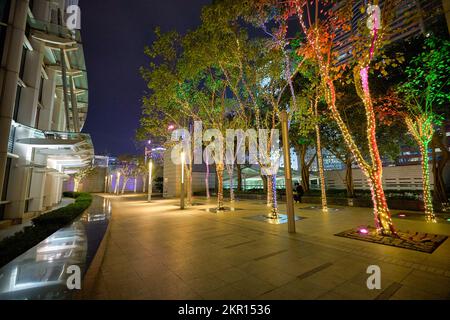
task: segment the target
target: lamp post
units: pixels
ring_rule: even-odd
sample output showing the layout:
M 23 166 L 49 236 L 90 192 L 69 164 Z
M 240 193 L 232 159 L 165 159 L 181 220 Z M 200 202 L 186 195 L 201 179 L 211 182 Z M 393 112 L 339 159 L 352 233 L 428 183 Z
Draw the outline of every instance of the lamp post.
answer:
M 148 156 L 151 151 L 151 147 L 149 153 L 148 146 L 150 146 L 152 142 L 151 140 L 148 140 L 146 146 L 145 145 L 144 156 L 144 165 L 146 166 L 147 164 Z M 143 193 L 147 192 L 146 191 L 146 182 L 144 181 L 143 186 Z M 145 181 L 146 177 L 146 176 L 144 176 L 144 179 Z
M 112 190 L 113 180 L 113 175 L 111 174 L 110 176 L 108 189 L 108 193 L 112 193 L 113 189 Z
M 181 182 L 180 201 L 180 206 L 181 210 L 184 210 L 185 208 L 185 186 L 184 175 L 185 157 L 185 153 L 183 150 L 181 153 Z
M 288 117 L 287 113 L 284 109 L 280 114 L 282 130 L 283 149 L 285 169 L 286 195 L 287 205 L 288 227 L 288 233 L 296 233 L 295 219 L 293 199 L 292 176 L 291 165 L 288 130 Z
M 151 202 L 152 192 L 152 174 L 153 164 L 151 160 L 149 162 L 149 175 L 148 180 L 149 178 L 148 185 L 148 202 Z

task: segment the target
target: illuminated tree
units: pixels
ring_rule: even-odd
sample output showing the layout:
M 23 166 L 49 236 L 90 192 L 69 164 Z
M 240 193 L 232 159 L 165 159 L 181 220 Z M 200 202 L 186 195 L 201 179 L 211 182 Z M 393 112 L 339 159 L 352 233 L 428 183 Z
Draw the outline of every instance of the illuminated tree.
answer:
M 450 55 L 448 51 L 450 47 L 450 42 L 431 37 L 425 40 L 422 52 L 411 58 L 409 64 L 402 74 L 406 80 L 397 87 L 396 92 L 391 92 L 384 98 L 382 110 L 387 115 L 401 116 L 409 132 L 417 144 L 421 155 L 422 179 L 423 196 L 426 218 L 430 222 L 436 222 L 433 205 L 433 198 L 431 192 L 429 162 L 429 149 L 438 128 L 444 123 L 443 115 L 450 99 L 449 71 Z M 437 108 L 438 113 L 434 112 Z
M 436 200 L 440 202 L 444 208 L 448 205 L 448 201 L 443 176 L 443 170 L 450 157 L 448 146 L 444 119 L 448 119 L 449 114 L 450 90 L 450 41 L 432 37 L 425 39 L 422 51 L 411 59 L 405 70 L 407 80 L 399 86 L 399 92 L 403 105 L 407 107 L 407 111 L 405 119 L 409 130 L 413 135 L 421 150 L 423 160 L 428 159 L 428 153 L 429 145 L 432 144 L 433 154 L 434 192 Z M 422 165 L 424 177 L 424 195 L 424 200 L 426 208 L 427 220 L 433 220 L 432 198 L 430 193 L 429 178 L 425 177 L 429 175 L 428 161 L 422 161 Z M 436 148 L 440 148 L 441 152 L 440 161 L 436 159 Z
M 370 186 L 374 208 L 375 224 L 379 233 L 386 235 L 396 235 L 395 231 L 387 204 L 382 184 L 382 163 L 378 147 L 376 135 L 376 119 L 369 84 L 369 77 L 371 63 L 382 44 L 384 32 L 379 23 L 381 18 L 372 13 L 369 28 L 360 28 L 356 34 L 361 37 L 353 39 L 353 54 L 355 65 L 353 70 L 355 87 L 359 96 L 363 102 L 366 114 L 367 130 L 367 143 L 370 161 L 367 161 L 351 134 L 350 130 L 343 120 L 336 104 L 336 93 L 335 84 L 336 76 L 343 65 L 335 64 L 336 54 L 335 48 L 341 45 L 337 39 L 338 32 L 350 32 L 348 21 L 352 16 L 352 6 L 347 4 L 337 11 L 328 1 L 314 0 L 311 6 L 309 0 L 289 0 L 282 3 L 282 15 L 285 20 L 295 16 L 306 38 L 306 45 L 301 49 L 303 55 L 308 55 L 317 63 L 325 93 L 325 97 L 331 114 L 342 133 L 343 138 L 359 166 L 366 177 Z M 385 4 L 384 12 L 391 10 L 390 4 Z M 322 19 L 318 18 L 321 9 Z
M 90 176 L 95 172 L 95 168 L 93 165 L 89 165 L 89 166 L 79 169 L 73 176 L 74 182 L 74 192 L 78 192 L 80 183 L 86 178 Z
M 123 179 L 122 185 L 121 194 L 124 194 L 125 192 L 128 181 L 133 178 L 137 178 L 138 171 L 139 171 L 138 167 L 138 163 L 135 157 L 128 155 L 122 155 L 118 157 L 118 159 L 120 163 L 118 170 L 118 171 Z

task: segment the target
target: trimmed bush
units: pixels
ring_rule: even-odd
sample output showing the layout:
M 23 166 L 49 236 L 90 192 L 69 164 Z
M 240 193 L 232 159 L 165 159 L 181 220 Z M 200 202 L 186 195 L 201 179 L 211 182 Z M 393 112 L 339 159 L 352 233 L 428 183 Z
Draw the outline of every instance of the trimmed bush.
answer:
M 24 228 L 24 230 L 0 241 L 0 267 L 5 265 L 28 250 L 35 246 L 55 232 L 69 224 L 85 211 L 92 204 L 92 195 L 85 193 L 81 193 L 65 192 L 63 196 L 75 198 L 75 202 L 65 207 L 57 209 L 42 215 L 32 220 L 33 226 Z

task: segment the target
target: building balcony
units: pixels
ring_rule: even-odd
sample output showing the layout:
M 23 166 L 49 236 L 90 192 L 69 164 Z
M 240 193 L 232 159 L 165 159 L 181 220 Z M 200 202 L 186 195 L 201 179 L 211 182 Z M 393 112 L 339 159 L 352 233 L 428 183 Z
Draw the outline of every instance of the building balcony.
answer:
M 14 122 L 11 128 L 10 141 L 11 151 L 11 155 L 17 158 L 26 157 L 25 164 L 37 168 L 46 168 L 53 169 L 62 173 L 73 173 L 74 169 L 86 166 L 90 164 L 94 158 L 94 150 L 91 138 L 89 134 L 68 132 L 46 131 L 40 130 Z M 36 163 L 29 157 L 31 148 L 35 150 L 36 154 L 41 155 L 46 157 L 47 163 Z

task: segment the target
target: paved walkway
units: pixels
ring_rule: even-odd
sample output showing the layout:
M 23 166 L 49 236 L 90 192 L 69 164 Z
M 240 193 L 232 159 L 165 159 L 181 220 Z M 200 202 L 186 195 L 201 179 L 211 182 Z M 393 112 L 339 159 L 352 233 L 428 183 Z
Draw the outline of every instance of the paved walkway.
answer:
M 433 253 L 429 254 L 337 237 L 332 234 L 365 224 L 373 224 L 371 211 L 366 208 L 354 208 L 342 207 L 339 211 L 326 214 L 312 210 L 299 210 L 307 204 L 296 205 L 296 213 L 308 218 L 297 222 L 297 235 L 287 234 L 287 225 L 273 225 L 244 218 L 266 213 L 267 207 L 257 201 L 236 202 L 234 206 L 243 210 L 227 213 L 215 214 L 206 212 L 204 208 L 213 207 L 213 203 L 180 211 L 175 200 L 157 200 L 150 204 L 137 196 L 115 197 L 107 196 L 113 200 L 113 215 L 110 238 L 93 299 L 363 299 L 450 299 L 450 238 Z M 411 230 L 450 235 L 450 224 L 429 224 L 418 221 L 395 219 L 396 227 L 401 230 Z M 382 290 L 368 290 L 366 283 L 369 276 L 366 272 L 368 265 L 378 265 L 381 269 Z

